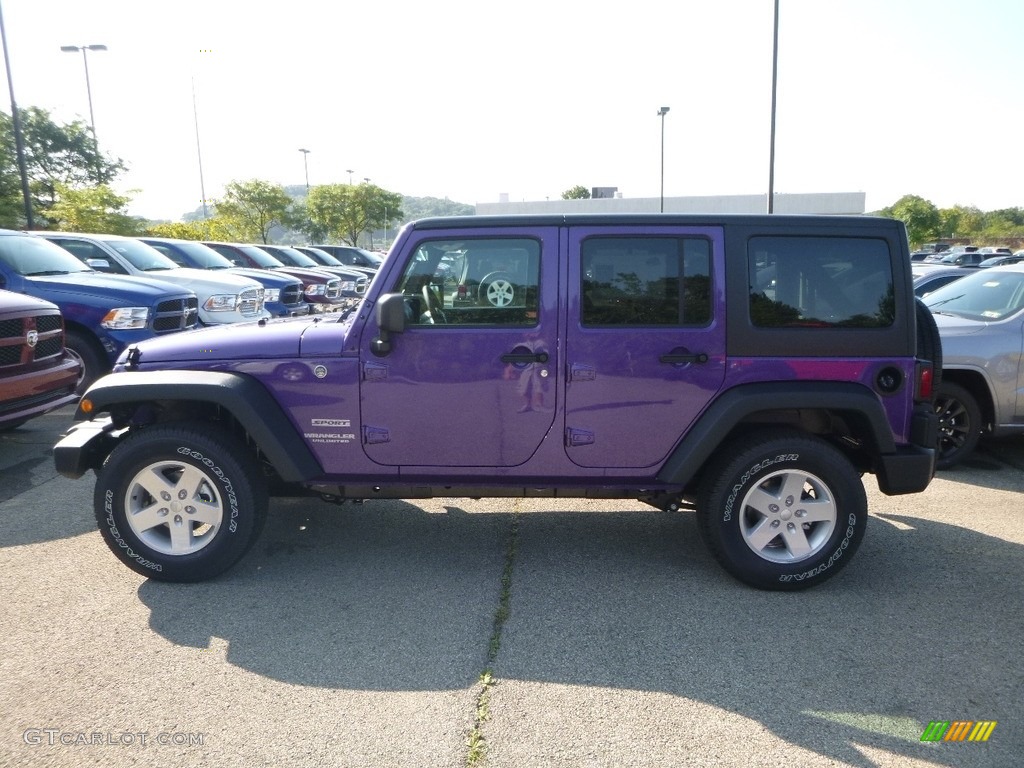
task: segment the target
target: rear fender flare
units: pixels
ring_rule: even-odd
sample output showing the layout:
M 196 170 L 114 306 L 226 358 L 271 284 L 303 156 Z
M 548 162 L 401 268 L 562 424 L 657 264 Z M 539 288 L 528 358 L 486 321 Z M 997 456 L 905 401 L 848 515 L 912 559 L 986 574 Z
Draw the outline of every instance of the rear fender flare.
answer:
M 884 408 L 878 396 L 869 389 L 859 384 L 832 382 L 780 382 L 739 386 L 724 393 L 701 415 L 688 431 L 686 436 L 669 456 L 658 474 L 658 481 L 684 486 L 692 479 L 738 425 L 756 413 L 777 410 L 825 410 L 844 414 L 848 419 L 866 427 L 867 434 L 858 435 L 868 444 L 871 451 L 878 454 L 895 453 L 896 446 Z

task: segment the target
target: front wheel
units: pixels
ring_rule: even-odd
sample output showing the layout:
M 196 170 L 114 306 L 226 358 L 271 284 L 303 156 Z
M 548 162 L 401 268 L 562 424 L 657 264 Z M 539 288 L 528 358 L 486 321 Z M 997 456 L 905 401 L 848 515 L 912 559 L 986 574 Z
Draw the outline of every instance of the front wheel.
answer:
M 65 337 L 65 344 L 67 351 L 81 364 L 75 392 L 80 395 L 84 393 L 92 383 L 102 375 L 110 370 L 110 365 L 106 360 L 98 344 L 85 334 L 75 330 L 67 330 Z
M 130 435 L 112 451 L 98 474 L 94 497 L 95 512 L 104 540 L 117 557 L 131 569 L 147 577 L 171 582 L 193 582 L 211 578 L 230 568 L 248 551 L 263 527 L 267 510 L 266 485 L 250 453 L 241 442 L 228 435 L 216 433 L 207 425 L 185 423 L 150 426 Z
M 730 574 L 750 586 L 770 590 L 798 590 L 819 584 L 834 575 L 847 563 L 860 545 L 867 522 L 867 503 L 864 488 L 856 469 L 838 449 L 821 439 L 794 432 L 753 433 L 723 449 L 723 458 L 707 469 L 697 509 L 699 531 L 713 556 Z

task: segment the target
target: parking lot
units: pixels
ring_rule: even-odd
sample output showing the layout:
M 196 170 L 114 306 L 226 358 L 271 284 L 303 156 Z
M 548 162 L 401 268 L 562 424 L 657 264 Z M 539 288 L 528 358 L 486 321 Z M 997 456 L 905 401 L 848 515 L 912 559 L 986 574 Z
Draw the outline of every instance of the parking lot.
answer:
M 193 586 L 149 582 L 122 566 L 103 545 L 92 515 L 92 476 L 74 482 L 55 475 L 49 450 L 71 418 L 66 408 L 0 437 L 0 766 L 529 766 L 1016 766 L 1024 751 L 1024 440 L 988 444 L 964 465 L 940 474 L 925 494 L 886 498 L 866 479 L 872 517 L 863 546 L 842 574 L 815 590 L 792 594 L 757 592 L 734 581 L 704 552 L 691 514 L 659 512 L 637 503 L 542 500 L 375 501 L 338 507 L 314 500 L 276 500 L 266 529 L 253 551 L 223 578 Z M 931 721 L 997 721 L 987 742 L 921 742 Z

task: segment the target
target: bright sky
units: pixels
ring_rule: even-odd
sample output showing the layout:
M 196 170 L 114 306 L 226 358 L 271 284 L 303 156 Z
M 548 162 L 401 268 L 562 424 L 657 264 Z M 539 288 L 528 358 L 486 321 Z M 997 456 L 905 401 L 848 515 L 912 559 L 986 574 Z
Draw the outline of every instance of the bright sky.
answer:
M 130 168 L 118 188 L 137 190 L 133 213 L 175 220 L 201 203 L 197 117 L 206 195 L 214 200 L 228 181 L 260 178 L 287 185 L 305 183 L 302 148 L 307 148 L 310 184 L 369 180 L 401 195 L 442 197 L 466 203 L 557 198 L 570 186 L 616 186 L 625 198 L 659 196 L 661 106 L 671 107 L 664 120 L 665 196 L 766 193 L 768 183 L 773 0 L 545 0 L 448 0 L 379 2 L 174 0 L 1 0 L 17 104 L 47 108 L 61 122 L 89 116 L 82 54 L 61 53 L 61 45 L 106 44 L 109 50 L 87 54 L 100 149 L 124 159 Z M 864 191 L 870 211 L 915 193 L 942 207 L 961 204 L 988 209 L 1024 206 L 1022 144 L 1024 68 L 1022 0 L 781 0 L 775 188 L 778 193 Z

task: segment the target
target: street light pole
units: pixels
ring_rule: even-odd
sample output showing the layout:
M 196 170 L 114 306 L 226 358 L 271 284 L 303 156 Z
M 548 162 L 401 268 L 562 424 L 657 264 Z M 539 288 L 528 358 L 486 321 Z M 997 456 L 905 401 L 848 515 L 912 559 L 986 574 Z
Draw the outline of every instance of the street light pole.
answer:
M 661 117 L 661 172 L 660 195 L 660 212 L 664 212 L 664 122 L 665 115 L 669 112 L 670 108 L 666 106 L 662 106 L 657 114 Z
M 307 160 L 310 150 L 303 148 L 298 149 L 303 154 L 303 158 L 305 174 L 305 183 L 307 195 L 308 196 L 310 188 L 308 170 L 308 164 Z
M 779 15 L 779 0 L 775 0 L 774 5 L 773 57 L 772 62 L 772 83 L 770 129 L 770 149 L 769 174 L 767 200 L 767 213 L 771 215 L 774 211 L 774 178 L 775 156 L 776 112 L 777 77 L 778 43 Z
M 349 186 L 353 185 L 352 184 L 353 178 L 352 180 L 352 175 L 355 171 L 351 169 L 347 169 L 346 172 L 348 173 L 349 177 Z
M 209 219 L 203 171 L 197 107 L 196 104 L 195 79 L 193 75 L 192 82 L 192 93 L 197 152 L 199 176 L 201 191 L 201 200 L 204 220 Z
M 18 109 L 16 103 L 5 29 L 3 19 L 2 8 L 0 8 L 0 37 L 6 69 L 7 80 L 10 94 L 12 125 L 15 141 L 15 147 L 22 189 L 26 220 L 26 230 L 34 230 L 34 225 L 31 198 L 26 165 L 24 141 Z
M 89 45 L 77 46 L 71 45 L 61 46 L 61 51 L 65 52 L 74 53 L 81 51 L 83 59 L 85 73 L 90 120 L 90 124 L 93 137 L 94 149 L 96 154 L 97 172 L 97 182 L 101 184 L 100 171 L 100 162 L 97 133 L 96 132 L 93 107 L 91 93 L 91 86 L 88 67 L 87 54 L 88 51 L 106 51 L 108 46 L 100 44 L 91 44 Z

